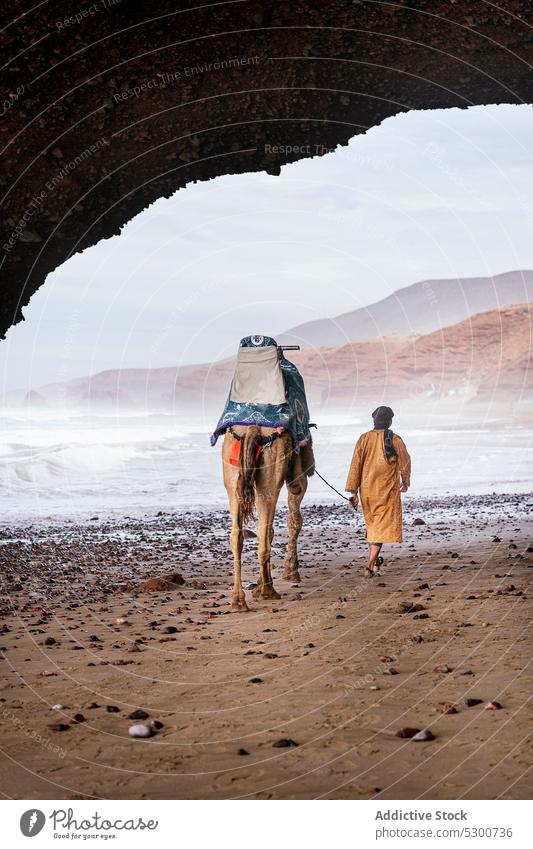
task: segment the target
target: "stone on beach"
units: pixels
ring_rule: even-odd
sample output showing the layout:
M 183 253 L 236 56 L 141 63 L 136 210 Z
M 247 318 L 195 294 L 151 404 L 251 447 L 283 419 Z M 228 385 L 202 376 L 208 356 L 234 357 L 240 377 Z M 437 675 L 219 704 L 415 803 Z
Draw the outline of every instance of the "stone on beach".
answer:
M 82 714 L 81 713 L 78 713 L 74 714 L 70 721 L 70 724 L 77 724 L 82 723 L 86 721 L 86 717 Z
M 396 613 L 400 614 L 413 613 L 424 610 L 424 606 L 420 604 L 409 602 L 400 602 L 396 609 Z
M 149 725 L 145 724 L 137 724 L 130 727 L 128 731 L 129 736 L 136 738 L 147 738 L 153 736 L 153 730 Z
M 186 581 L 178 571 L 146 580 L 137 585 L 139 590 L 149 592 L 160 592 L 172 590 L 184 585 Z
M 425 729 L 420 731 L 410 739 L 415 742 L 428 741 L 434 740 L 435 738 L 434 734 L 428 729 Z

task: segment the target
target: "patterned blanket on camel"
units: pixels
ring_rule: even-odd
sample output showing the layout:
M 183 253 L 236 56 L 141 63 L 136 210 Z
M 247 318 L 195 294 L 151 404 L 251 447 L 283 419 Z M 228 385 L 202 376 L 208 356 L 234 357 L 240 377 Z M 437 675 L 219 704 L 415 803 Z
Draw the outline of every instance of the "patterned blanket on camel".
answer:
M 291 436 L 295 451 L 299 452 L 300 447 L 311 442 L 309 415 L 303 378 L 294 364 L 287 359 L 274 339 L 268 336 L 255 335 L 242 338 L 238 351 L 235 371 L 226 405 L 211 438 L 211 445 L 215 445 L 218 438 L 229 427 L 235 425 L 254 425 L 276 428 L 284 428 Z

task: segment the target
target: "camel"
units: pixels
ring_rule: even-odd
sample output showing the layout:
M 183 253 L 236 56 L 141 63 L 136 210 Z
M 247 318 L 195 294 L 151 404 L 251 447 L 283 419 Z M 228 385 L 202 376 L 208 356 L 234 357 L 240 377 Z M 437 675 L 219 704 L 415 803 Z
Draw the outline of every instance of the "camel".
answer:
M 241 578 L 241 559 L 244 539 L 243 526 L 257 507 L 258 519 L 258 545 L 259 575 L 257 587 L 253 592 L 254 599 L 279 599 L 280 595 L 274 588 L 271 571 L 270 555 L 274 532 L 273 523 L 278 498 L 283 484 L 288 486 L 288 548 L 284 566 L 283 578 L 294 583 L 300 582 L 297 542 L 302 525 L 300 506 L 307 488 L 307 478 L 314 473 L 314 460 L 311 444 L 302 446 L 299 453 L 293 449 L 291 435 L 282 429 L 250 425 L 246 426 L 234 426 L 226 431 L 222 448 L 224 483 L 228 495 L 232 525 L 230 541 L 234 560 L 234 582 L 231 600 L 231 612 L 247 612 L 248 608 Z M 238 465 L 230 464 L 230 457 L 236 440 L 241 442 Z

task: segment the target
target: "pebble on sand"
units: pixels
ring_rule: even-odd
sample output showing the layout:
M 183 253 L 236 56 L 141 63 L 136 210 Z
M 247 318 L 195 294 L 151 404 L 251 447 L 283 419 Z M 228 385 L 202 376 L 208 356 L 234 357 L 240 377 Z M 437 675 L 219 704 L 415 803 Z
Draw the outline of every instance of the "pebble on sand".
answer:
M 473 707 L 478 705 L 482 703 L 483 699 L 473 698 L 466 698 L 463 702 L 464 706 L 467 707 Z
M 413 738 L 416 734 L 420 733 L 420 729 L 416 728 L 408 727 L 403 727 L 396 731 L 395 736 L 402 738 Z
M 502 708 L 501 704 L 497 701 L 490 701 L 485 704 L 484 709 L 485 710 L 498 710 Z
M 410 740 L 417 742 L 434 740 L 435 738 L 434 734 L 428 729 L 424 729 L 413 736 Z
M 290 738 L 283 738 L 276 741 L 271 745 L 276 748 L 288 748 L 297 747 L 299 744 Z
M 441 673 L 445 674 L 450 672 L 453 670 L 446 664 L 441 664 L 434 667 L 433 671 L 437 673 Z
M 238 755 L 241 756 L 245 756 L 249 755 L 249 753 L 246 749 L 242 748 L 239 748 L 238 751 Z
M 60 732 L 65 731 L 70 729 L 70 725 L 63 723 L 57 722 L 59 723 L 54 723 L 49 725 L 48 727 L 51 731 Z
M 396 609 L 396 613 L 401 614 L 409 613 L 413 613 L 424 610 L 424 606 L 420 604 L 416 604 L 411 602 L 401 602 Z
M 141 709 L 137 709 L 129 714 L 127 718 L 135 720 L 139 719 L 141 720 L 149 718 L 149 714 L 145 711 Z
M 185 584 L 185 580 L 181 574 L 176 572 L 145 580 L 137 586 L 139 590 L 150 592 L 157 592 L 173 590 L 174 589 Z
M 130 737 L 139 738 L 147 738 L 153 736 L 153 730 L 149 725 L 145 724 L 137 724 L 130 727 L 128 732 Z
M 458 712 L 454 705 L 449 703 L 445 703 L 442 709 L 442 713 L 445 714 L 457 714 Z

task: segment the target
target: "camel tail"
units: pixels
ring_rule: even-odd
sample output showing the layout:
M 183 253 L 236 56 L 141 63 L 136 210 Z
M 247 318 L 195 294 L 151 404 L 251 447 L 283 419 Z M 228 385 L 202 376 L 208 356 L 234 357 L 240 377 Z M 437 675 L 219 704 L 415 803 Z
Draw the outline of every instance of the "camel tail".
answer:
M 237 494 L 240 504 L 242 517 L 244 521 L 253 516 L 255 505 L 255 495 L 254 482 L 258 464 L 257 451 L 261 443 L 261 431 L 259 427 L 255 426 L 247 426 L 243 436 L 240 453 L 240 463 L 239 474 L 237 484 Z

